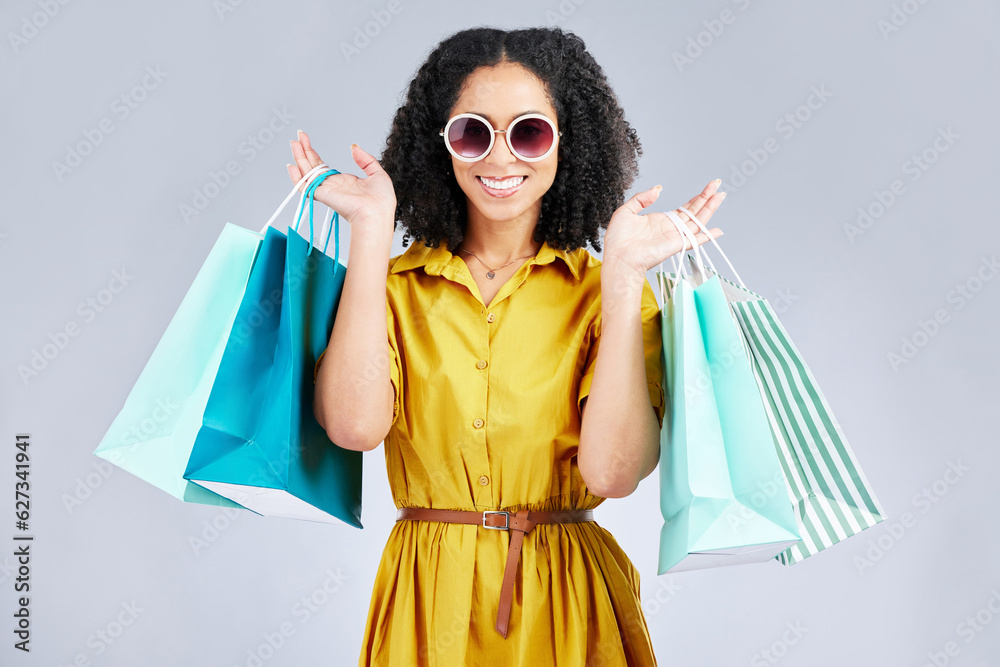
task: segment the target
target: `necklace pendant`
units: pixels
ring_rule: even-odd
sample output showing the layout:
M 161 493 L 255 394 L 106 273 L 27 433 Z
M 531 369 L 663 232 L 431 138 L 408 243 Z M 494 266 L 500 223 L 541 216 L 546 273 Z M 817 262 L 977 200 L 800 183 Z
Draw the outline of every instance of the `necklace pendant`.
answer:
M 491 271 L 488 271 L 486 275 L 488 279 L 492 279 L 495 277 L 495 273 Z

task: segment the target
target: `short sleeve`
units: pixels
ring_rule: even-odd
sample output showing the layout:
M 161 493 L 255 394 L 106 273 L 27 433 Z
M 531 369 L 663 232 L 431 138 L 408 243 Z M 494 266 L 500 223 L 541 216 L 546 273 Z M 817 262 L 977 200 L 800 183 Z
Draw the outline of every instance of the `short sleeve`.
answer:
M 659 426 L 662 428 L 665 405 L 665 397 L 663 385 L 662 335 L 660 307 L 648 280 L 644 280 L 641 304 L 641 314 L 647 387 L 650 400 L 655 412 Z M 586 363 L 579 387 L 578 400 L 579 410 L 584 398 L 589 395 L 599 348 L 601 328 L 601 317 L 599 313 L 590 327 L 585 344 L 589 344 Z
M 314 369 L 314 383 L 315 385 L 318 375 L 318 370 L 325 354 L 326 350 L 324 350 L 320 355 L 317 360 Z
M 387 323 L 388 339 L 390 354 L 389 364 L 390 376 L 390 380 L 394 391 L 392 420 L 390 426 L 396 422 L 399 412 L 401 397 L 401 359 L 398 340 L 399 332 L 397 331 L 396 318 L 389 300 L 387 298 Z
M 393 402 L 393 413 L 390 425 L 394 424 L 398 416 L 400 403 L 400 391 L 401 373 L 400 358 L 397 340 L 397 334 L 395 326 L 395 318 L 387 299 L 387 317 L 388 339 L 390 354 L 389 364 L 390 378 L 394 393 Z M 314 368 L 314 385 L 317 379 L 319 368 L 326 351 L 325 349 L 318 358 Z

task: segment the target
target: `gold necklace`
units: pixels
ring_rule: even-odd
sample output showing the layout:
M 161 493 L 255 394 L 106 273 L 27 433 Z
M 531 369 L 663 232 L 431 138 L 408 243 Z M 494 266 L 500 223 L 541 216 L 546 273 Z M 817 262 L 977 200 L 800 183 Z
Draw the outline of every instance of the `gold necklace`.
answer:
M 521 259 L 532 257 L 533 255 L 517 258 L 506 264 L 499 267 L 493 268 L 489 267 L 486 263 L 473 253 L 461 247 L 460 243 L 459 249 L 472 255 L 485 266 L 489 270 L 486 274 L 487 278 L 492 280 L 495 276 L 495 271 L 500 268 L 503 268 Z

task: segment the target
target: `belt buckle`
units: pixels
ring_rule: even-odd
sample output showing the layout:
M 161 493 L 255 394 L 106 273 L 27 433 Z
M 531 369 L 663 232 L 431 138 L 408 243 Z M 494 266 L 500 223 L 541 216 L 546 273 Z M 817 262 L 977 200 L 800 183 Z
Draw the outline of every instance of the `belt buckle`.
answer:
M 483 527 L 488 529 L 505 530 L 509 530 L 509 511 L 483 511 Z M 503 514 L 505 517 L 505 525 L 501 526 L 492 526 L 486 525 L 486 514 Z

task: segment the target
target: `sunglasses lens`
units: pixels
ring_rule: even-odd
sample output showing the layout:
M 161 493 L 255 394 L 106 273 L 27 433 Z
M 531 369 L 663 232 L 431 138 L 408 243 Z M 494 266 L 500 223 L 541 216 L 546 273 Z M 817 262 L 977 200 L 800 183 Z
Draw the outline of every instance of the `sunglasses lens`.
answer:
M 553 144 L 554 136 L 552 126 L 543 119 L 533 117 L 518 121 L 511 130 L 511 143 L 517 153 L 526 158 L 536 158 L 545 154 Z
M 489 128 L 485 126 L 483 122 L 475 118 L 463 117 L 452 123 L 448 133 L 447 138 L 453 150 L 463 157 L 468 158 L 474 158 L 484 155 L 489 147 L 492 133 Z

